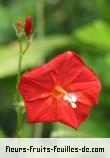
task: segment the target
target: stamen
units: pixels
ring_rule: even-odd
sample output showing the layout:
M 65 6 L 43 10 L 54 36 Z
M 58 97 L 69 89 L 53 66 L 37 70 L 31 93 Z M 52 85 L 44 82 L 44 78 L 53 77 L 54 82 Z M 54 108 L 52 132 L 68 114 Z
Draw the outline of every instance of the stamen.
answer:
M 53 96 L 58 99 L 62 98 L 63 99 L 66 101 L 70 102 L 68 103 L 73 107 L 71 108 L 76 108 L 77 107 L 76 103 L 77 99 L 75 95 L 73 93 L 69 93 L 62 88 L 63 87 L 57 86 L 52 90 L 52 94 L 51 92 L 52 96 Z
M 76 108 L 78 106 L 73 102 L 71 102 L 71 104 L 72 108 Z
M 67 101 L 71 104 L 72 108 L 76 108 L 77 106 L 75 103 L 77 100 L 76 96 L 72 94 L 68 93 L 66 93 L 63 97 L 63 99 Z

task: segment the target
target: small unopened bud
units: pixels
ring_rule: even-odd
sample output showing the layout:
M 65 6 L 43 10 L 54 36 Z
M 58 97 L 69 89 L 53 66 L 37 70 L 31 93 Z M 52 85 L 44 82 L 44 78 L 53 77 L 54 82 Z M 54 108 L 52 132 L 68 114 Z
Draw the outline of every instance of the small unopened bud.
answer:
M 16 27 L 18 30 L 22 30 L 23 26 L 21 21 L 18 21 L 16 25 Z
M 25 27 L 24 30 L 27 37 L 28 35 L 28 37 L 32 35 L 32 19 L 29 15 L 26 19 L 25 23 Z

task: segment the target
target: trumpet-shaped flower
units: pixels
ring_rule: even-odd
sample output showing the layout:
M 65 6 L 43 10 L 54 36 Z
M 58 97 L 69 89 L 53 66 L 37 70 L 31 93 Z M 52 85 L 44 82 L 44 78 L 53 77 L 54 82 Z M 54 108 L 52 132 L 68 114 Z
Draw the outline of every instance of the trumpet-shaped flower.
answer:
M 22 75 L 19 85 L 19 90 L 25 102 L 28 121 L 31 123 L 46 122 L 60 122 L 74 128 L 78 128 L 83 121 L 88 117 L 93 106 L 95 106 L 98 102 L 98 96 L 101 89 L 101 85 L 99 80 L 95 73 L 88 67 L 87 67 L 81 59 L 75 52 L 68 51 L 56 57 L 46 64 L 43 65 L 37 68 L 35 68 L 28 72 Z

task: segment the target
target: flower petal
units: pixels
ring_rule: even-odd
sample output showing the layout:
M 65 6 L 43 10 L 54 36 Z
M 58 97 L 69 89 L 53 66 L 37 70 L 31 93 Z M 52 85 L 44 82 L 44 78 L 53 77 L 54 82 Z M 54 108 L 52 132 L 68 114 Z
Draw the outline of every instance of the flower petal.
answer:
M 62 102 L 62 101 L 57 105 L 60 105 L 56 108 L 58 108 L 59 113 L 57 113 L 57 117 L 59 117 L 58 120 L 63 123 L 73 128 L 77 128 L 75 129 L 79 128 L 80 124 L 82 123 L 89 117 L 92 107 L 88 106 L 87 105 L 83 103 L 84 104 L 78 103 L 77 102 L 77 107 L 75 108 L 73 108 L 65 101 Z
M 77 97 L 78 101 L 88 105 L 92 105 L 97 104 L 98 100 L 98 95 L 101 89 L 101 85 L 99 81 L 99 80 L 94 72 L 90 69 L 86 67 L 83 67 L 82 72 L 81 70 L 78 76 L 77 74 L 77 77 L 68 84 L 65 88 L 65 90 L 70 92 L 74 92 L 74 93 Z
M 19 85 L 19 90 L 21 93 L 24 99 L 24 100 L 28 101 L 32 101 L 40 98 L 42 99 L 48 96 L 49 96 L 50 90 L 51 92 L 54 86 L 54 82 L 52 76 L 52 72 L 50 71 L 44 70 L 44 68 L 42 72 L 42 68 L 39 72 L 39 69 L 36 69 L 24 74 L 21 78 Z
M 74 111 L 77 117 L 78 121 L 78 128 L 82 122 L 83 123 L 89 116 L 92 108 L 93 107 L 88 106 L 83 103 L 84 104 L 78 103 L 77 104 L 77 108 L 74 109 Z
M 63 87 L 65 86 L 73 80 L 79 73 L 82 69 L 82 65 L 84 64 L 82 60 L 80 58 L 75 52 L 69 51 L 64 53 L 60 55 L 59 55 L 49 62 L 48 63 L 47 65 L 53 69 L 56 82 L 56 84 L 61 86 Z
M 73 108 L 71 106 L 67 101 L 59 100 L 57 103 L 57 111 L 58 109 L 57 116 L 59 121 L 73 128 L 77 128 L 78 126 L 78 120 Z
M 29 124 L 30 123 L 45 122 L 55 122 L 57 121 L 57 117 L 56 112 L 57 114 L 56 107 L 57 106 L 55 100 L 53 98 L 49 97 L 45 99 L 38 99 L 34 101 L 30 102 L 25 102 L 26 106 L 27 116 Z

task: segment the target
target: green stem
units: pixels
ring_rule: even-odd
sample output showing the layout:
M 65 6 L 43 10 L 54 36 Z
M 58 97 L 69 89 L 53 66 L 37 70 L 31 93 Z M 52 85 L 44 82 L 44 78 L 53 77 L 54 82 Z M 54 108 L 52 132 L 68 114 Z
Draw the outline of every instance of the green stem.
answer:
M 23 56 L 28 49 L 30 45 L 30 41 L 27 41 L 27 44 L 25 49 L 23 50 L 22 55 Z
M 19 55 L 18 68 L 17 80 L 16 84 L 17 94 L 17 99 L 16 99 L 18 103 L 20 101 L 20 97 L 21 97 L 18 91 L 18 86 L 20 79 L 21 72 L 22 60 L 22 55 L 23 57 L 22 52 L 22 42 L 23 41 L 19 40 L 19 49 L 20 47 L 19 51 Z M 17 124 L 16 137 L 19 137 L 20 139 L 21 135 L 21 130 L 22 124 L 21 113 L 21 109 L 19 105 L 17 105 Z
M 17 124 L 16 137 L 21 138 L 22 132 L 22 122 L 23 118 L 22 111 L 22 107 L 18 106 L 17 113 Z
M 21 69 L 22 59 L 23 54 L 22 53 L 22 41 L 19 41 L 20 51 L 19 52 L 19 56 L 18 69 L 17 81 L 16 88 L 18 87 L 19 82 L 21 73 Z
M 22 41 L 19 41 L 20 51 L 19 52 L 19 56 L 18 69 L 17 82 L 16 86 L 17 88 L 20 80 L 21 71 L 22 61 L 23 56 L 28 49 L 30 44 L 31 43 L 27 42 L 27 45 L 25 49 L 23 51 L 22 48 Z
M 22 66 L 22 62 L 23 56 L 28 49 L 30 44 L 28 40 L 27 43 L 27 45 L 25 49 L 23 51 L 22 42 L 20 39 L 19 44 L 20 49 L 19 52 L 19 57 L 18 68 L 18 72 L 16 85 L 17 93 L 18 95 L 16 101 L 17 99 L 17 124 L 16 137 L 19 137 L 20 138 L 22 134 L 22 126 L 23 116 L 23 112 L 22 114 L 23 107 L 21 107 L 18 103 L 20 102 L 21 96 L 19 92 L 18 91 L 18 87 L 20 79 Z

